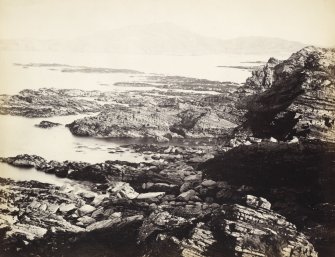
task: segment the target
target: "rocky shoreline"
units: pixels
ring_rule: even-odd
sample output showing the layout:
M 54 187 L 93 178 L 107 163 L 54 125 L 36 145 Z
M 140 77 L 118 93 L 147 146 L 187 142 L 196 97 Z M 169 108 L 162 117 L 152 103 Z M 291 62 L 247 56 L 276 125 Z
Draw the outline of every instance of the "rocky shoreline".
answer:
M 67 125 L 72 133 L 79 136 L 149 138 L 159 142 L 170 142 L 172 145 L 134 145 L 126 146 L 138 152 L 149 153 L 151 160 L 144 163 L 109 161 L 94 164 L 83 162 L 45 160 L 41 156 L 23 154 L 13 157 L 2 157 L 0 161 L 21 168 L 31 168 L 73 181 L 61 187 L 33 181 L 21 182 L 0 178 L 0 256 L 232 256 L 269 256 L 296 257 L 335 256 L 335 200 L 334 196 L 335 168 L 335 131 L 334 127 L 335 107 L 335 50 L 310 47 L 306 47 L 282 62 L 272 58 L 263 66 L 254 71 L 251 77 L 240 88 L 217 95 L 206 96 L 195 94 L 174 93 L 172 98 L 169 92 L 151 95 L 147 92 L 127 94 L 106 92 L 42 89 L 38 91 L 27 90 L 16 96 L 1 96 L 1 113 L 33 117 L 47 117 L 72 113 L 100 112 L 96 115 L 77 120 Z M 193 138 L 220 138 L 221 145 L 204 147 L 172 146 L 173 139 L 189 139 Z M 46 122 L 46 127 L 54 125 Z
M 318 256 L 306 236 L 298 232 L 296 227 L 282 216 L 271 210 L 271 203 L 264 198 L 251 195 L 253 191 L 250 187 L 231 185 L 224 181 L 216 181 L 203 178 L 202 172 L 183 162 L 179 161 L 160 166 L 140 164 L 136 167 L 129 163 L 108 163 L 89 165 L 82 163 L 68 163 L 61 168 L 71 172 L 68 178 L 95 182 L 76 187 L 69 185 L 61 188 L 37 182 L 16 182 L 2 178 L 1 202 L 2 200 L 1 218 L 3 222 L 2 256 L 12 256 L 14 247 L 17 254 L 27 257 L 30 253 L 44 255 L 49 252 L 50 256 L 70 256 L 75 252 L 85 255 L 87 239 L 91 243 L 90 247 L 100 247 L 105 251 L 114 251 L 113 245 L 123 245 L 117 254 L 121 256 L 127 256 L 127 252 L 132 255 L 141 256 L 145 254 L 151 256 L 161 256 L 163 249 L 169 249 L 165 256 L 178 255 L 216 256 L 226 252 L 229 257 L 237 254 L 255 256 L 270 256 L 274 253 L 286 256 Z M 59 175 L 57 165 L 50 167 L 54 162 L 46 163 L 41 157 L 24 155 L 1 160 L 20 167 L 34 167 L 48 173 L 52 169 Z M 98 172 L 93 172 L 94 168 L 107 176 L 107 181 L 100 180 L 97 184 Z M 36 244 L 49 244 L 41 248 L 36 248 Z M 102 241 L 96 242 L 91 239 L 96 236 Z M 84 176 L 70 176 L 75 173 L 84 174 Z M 70 243 L 64 244 L 66 238 Z M 89 170 L 90 174 L 85 173 Z

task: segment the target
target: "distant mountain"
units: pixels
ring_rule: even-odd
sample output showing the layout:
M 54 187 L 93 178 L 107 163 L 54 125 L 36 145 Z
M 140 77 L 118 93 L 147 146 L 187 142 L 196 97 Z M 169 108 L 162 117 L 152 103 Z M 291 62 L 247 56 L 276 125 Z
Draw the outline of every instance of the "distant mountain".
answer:
M 91 52 L 107 52 L 116 53 L 162 55 L 198 55 L 228 53 L 237 54 L 283 54 L 295 52 L 305 46 L 302 43 L 275 38 L 259 37 L 246 37 L 227 40 L 203 36 L 169 23 L 159 23 L 155 24 L 136 26 L 131 26 L 109 31 L 100 32 L 93 35 L 85 36 L 67 40 L 0 40 L 0 49 L 14 50 L 47 51 L 68 51 Z
M 285 40 L 285 39 L 266 37 L 241 37 L 237 38 L 228 40 L 224 40 L 223 46 L 225 52 L 229 53 L 248 54 L 287 54 L 285 53 L 291 54 L 301 49 L 307 45 L 305 44 L 294 41 Z

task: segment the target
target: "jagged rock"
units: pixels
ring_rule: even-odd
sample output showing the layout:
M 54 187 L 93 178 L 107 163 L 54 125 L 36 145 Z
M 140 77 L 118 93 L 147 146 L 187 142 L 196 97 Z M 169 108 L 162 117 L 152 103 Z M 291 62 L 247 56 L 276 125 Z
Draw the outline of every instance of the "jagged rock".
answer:
M 138 195 L 136 199 L 147 199 L 154 198 L 162 196 L 166 195 L 165 194 L 165 192 L 150 192 L 146 193 L 142 193 Z
M 298 233 L 294 225 L 285 220 L 283 216 L 277 214 L 270 210 L 266 209 L 249 208 L 244 206 L 233 204 L 228 204 L 222 206 L 218 205 L 208 211 L 204 222 L 197 222 L 196 224 L 164 211 L 154 211 L 144 222 L 140 231 L 140 241 L 149 243 L 146 253 L 150 256 L 161 256 L 165 254 L 176 256 L 277 256 L 283 257 L 294 256 L 316 257 L 317 254 L 313 246 L 309 243 L 304 235 Z M 174 235 L 179 232 L 179 237 Z
M 201 223 L 198 223 L 196 227 L 192 230 L 190 238 L 186 240 L 182 240 L 181 243 L 182 249 L 181 256 L 185 257 L 190 256 L 215 256 L 215 254 L 219 253 L 218 249 L 215 249 L 215 245 L 217 242 L 214 236 L 212 231 L 204 223 L 200 222 Z
M 331 222 L 331 215 L 323 216 L 322 212 L 317 207 L 320 202 L 326 202 L 334 204 L 335 200 L 334 195 L 335 195 L 334 188 L 335 179 L 334 175 L 335 167 L 333 160 L 335 159 L 335 145 L 332 143 L 327 143 L 314 140 L 300 140 L 298 144 L 264 142 L 248 146 L 242 145 L 227 152 L 206 163 L 202 164 L 200 168 L 204 170 L 204 177 L 210 178 L 216 180 L 225 180 L 233 187 L 244 188 L 242 191 L 238 189 L 239 193 L 260 195 L 270 200 L 274 209 L 287 217 L 293 222 L 301 227 L 305 233 L 308 233 L 312 240 L 323 241 L 325 245 L 329 245 L 335 240 L 331 235 L 332 226 L 322 226 Z M 231 189 L 227 190 L 223 189 L 216 193 L 217 200 L 223 203 L 229 201 L 236 201 L 236 191 Z M 310 233 L 312 226 L 317 230 L 321 225 L 324 232 L 322 236 L 320 233 Z M 328 252 L 327 246 L 322 247 L 322 242 L 320 251 L 324 251 Z M 249 191 L 245 189 L 251 187 Z
M 108 198 L 108 195 L 96 195 L 94 198 L 94 199 L 91 204 L 95 206 L 99 206 L 104 200 Z
M 179 229 L 186 226 L 190 224 L 190 221 L 181 217 L 175 216 L 166 211 L 162 212 L 158 211 L 154 211 L 143 223 L 143 224 L 140 229 L 139 234 L 139 241 L 142 242 L 146 241 L 148 237 L 152 236 L 155 233 L 165 231 L 169 231 Z
M 79 119 L 67 125 L 73 134 L 81 136 L 93 136 L 106 137 L 123 138 L 127 137 L 134 138 L 142 138 L 147 137 L 155 139 L 163 140 L 163 135 L 169 132 L 169 128 L 168 124 L 173 122 L 176 118 L 174 116 L 175 112 L 158 113 L 150 107 L 136 108 L 121 107 L 123 108 L 113 108 L 113 110 L 107 110 L 103 111 L 96 116 Z
M 259 137 L 273 137 L 283 140 L 290 140 L 293 136 L 302 137 L 315 138 L 333 142 L 335 138 L 335 124 L 334 126 L 335 108 L 335 50 L 331 49 L 311 47 L 306 47 L 294 54 L 287 60 L 280 62 L 270 60 L 266 66 L 260 70 L 253 73 L 253 76 L 247 80 L 245 88 L 254 88 L 257 93 L 240 101 L 240 107 L 245 108 L 248 112 L 246 116 L 248 120 L 246 125 L 250 127 L 254 136 Z
M 55 187 L 52 194 L 35 193 L 29 204 L 31 211 L 26 214 L 29 218 L 25 222 L 34 224 L 35 220 L 39 222 L 38 226 L 49 229 L 49 222 L 55 227 L 44 236 L 53 235 L 53 239 L 45 238 L 57 248 L 63 249 L 62 237 L 67 239 L 69 231 L 76 238 L 75 242 L 81 242 L 84 247 L 90 241 L 92 249 L 96 247 L 94 238 L 99 241 L 100 247 L 106 244 L 120 243 L 128 246 L 125 247 L 135 247 L 135 242 L 131 238 L 137 237 L 140 242 L 138 256 L 141 256 L 142 251 L 150 256 L 161 256 L 166 251 L 161 244 L 167 243 L 170 249 L 179 256 L 214 256 L 230 251 L 237 254 L 242 252 L 246 253 L 248 249 L 252 252 L 264 252 L 262 246 L 270 248 L 274 245 L 280 245 L 276 253 L 279 257 L 283 251 L 292 252 L 302 249 L 307 255 L 313 252 L 313 248 L 302 234 L 297 234 L 296 228 L 283 217 L 269 210 L 264 208 L 268 202 L 264 199 L 248 196 L 248 199 L 259 200 L 257 204 L 252 200 L 252 209 L 238 205 L 226 205 L 222 207 L 213 197 L 210 204 L 199 201 L 194 202 L 196 195 L 196 191 L 192 189 L 186 192 L 182 201 L 175 201 L 175 195 L 161 197 L 163 193 L 156 192 L 148 193 L 159 201 L 151 204 L 144 202 L 146 206 L 143 213 L 141 201 L 129 201 L 126 196 L 118 201 L 113 200 L 115 195 L 111 194 L 111 202 L 106 201 L 98 208 L 89 205 L 84 201 L 92 201 L 94 193 L 98 196 L 106 196 L 97 192 L 92 193 L 84 191 L 74 195 L 70 187 L 64 187 L 61 192 Z M 55 204 L 60 201 L 75 202 L 82 206 L 77 212 L 75 208 L 63 213 L 58 211 L 59 216 L 53 216 L 44 205 L 49 205 L 50 201 Z M 259 236 L 257 230 L 268 236 L 260 244 L 260 250 L 256 247 L 249 249 L 247 233 L 239 228 L 249 228 L 255 239 Z M 196 182 L 195 184 L 191 183 L 191 188 L 198 187 L 216 192 L 218 190 L 229 189 L 233 191 L 233 187 L 224 182 L 216 182 L 216 187 L 210 188 L 205 187 Z M 279 235 L 290 234 L 290 244 L 282 244 L 283 237 L 278 238 L 270 231 L 276 231 Z M 232 235 L 242 237 L 242 241 L 221 240 Z M 73 241 L 67 240 L 66 247 L 75 247 L 79 245 Z M 36 193 L 36 189 L 28 186 L 24 195 L 30 195 L 32 191 Z M 234 227 L 225 228 L 216 224 L 229 224 L 236 224 L 237 231 Z M 37 184 L 41 190 L 49 190 L 50 186 Z M 122 185 L 117 182 L 111 182 L 109 192 L 116 185 Z M 61 236 L 53 233 L 58 231 L 67 232 Z M 245 199 L 240 199 L 241 203 L 247 205 Z M 190 197 L 188 202 L 183 201 Z M 82 216 L 78 218 L 77 213 Z M 8 196 L 3 199 L 10 199 Z M 26 199 L 21 203 L 25 204 Z M 43 218 L 42 223 L 39 218 Z M 85 229 L 78 226 L 87 227 Z M 84 240 L 90 238 L 88 242 Z
M 29 117 L 49 117 L 63 115 L 70 115 L 88 112 L 97 112 L 101 110 L 101 104 L 97 101 L 91 101 L 88 99 L 83 99 L 82 96 L 88 96 L 95 93 L 82 90 L 78 90 L 75 94 L 72 89 L 61 89 L 43 88 L 36 90 L 26 89 L 21 91 L 16 95 L 9 96 L 3 95 L 0 99 L 0 114 L 8 114 Z
M 196 192 L 192 189 L 190 190 L 189 190 L 180 194 L 181 195 L 178 195 L 177 199 L 183 201 L 189 201 L 192 197 L 196 195 Z
M 59 210 L 59 206 L 55 204 L 48 204 L 47 208 L 48 212 L 49 212 L 53 214 L 57 212 Z
M 227 205 L 213 215 L 212 226 L 216 231 L 216 235 L 220 238 L 227 238 L 221 242 L 237 256 L 280 256 L 284 257 L 291 256 L 299 256 L 314 257 L 318 256 L 312 245 L 307 240 L 305 236 L 297 232 L 294 225 L 285 220 L 285 218 L 266 209 L 255 210 L 234 204 L 235 205 Z M 231 246 L 227 242 L 234 242 Z
M 71 204 L 63 204 L 59 206 L 59 211 L 63 213 L 67 213 L 71 211 L 76 210 L 77 208 L 74 204 L 70 203 Z
M 11 165 L 19 167 L 23 167 L 28 168 L 35 167 L 37 168 L 43 166 L 46 162 L 47 161 L 43 158 L 39 156 L 33 155 L 24 154 L 22 155 L 17 155 L 16 157 L 2 158 L 1 159 L 2 162 L 5 162 Z
M 167 193 L 170 193 L 178 191 L 178 186 L 174 184 L 160 183 L 155 183 L 147 182 L 149 183 L 144 183 L 142 186 L 143 189 L 151 191 L 156 191 L 161 192 L 163 191 Z
M 95 193 L 88 191 L 84 191 L 78 194 L 80 195 L 80 196 L 88 200 L 93 200 L 97 195 Z
M 274 75 L 275 77 L 274 71 L 274 67 L 280 63 L 280 61 L 274 58 L 270 58 L 266 64 L 258 69 L 252 71 L 252 76 L 247 79 L 246 81 L 245 88 L 251 89 L 251 93 L 256 93 L 263 92 L 271 87 L 274 80 Z
M 40 227 L 28 224 L 17 224 L 16 226 L 12 227 L 12 228 L 7 234 L 8 237 L 11 237 L 17 234 L 20 235 L 20 234 L 25 236 L 26 239 L 30 241 L 35 239 L 43 237 L 47 232 L 47 229 L 45 228 Z
M 184 178 L 184 181 L 187 182 L 200 182 L 202 178 L 202 176 L 197 174 L 195 175 L 190 175 Z
M 117 223 L 121 222 L 121 218 L 117 218 L 113 217 L 115 218 L 99 221 L 100 222 L 96 222 L 86 227 L 86 230 L 89 231 L 97 230 L 101 229 L 105 229 L 110 227 Z
M 90 205 L 86 205 L 88 204 L 84 205 L 78 209 L 80 215 L 83 216 L 87 214 L 91 213 L 96 210 L 96 208 Z
M 87 226 L 97 221 L 93 218 L 88 216 L 84 216 L 79 218 L 78 217 L 78 221 L 84 225 L 85 226 Z
M 204 181 L 200 184 L 203 186 L 208 187 L 215 187 L 217 184 L 217 182 L 212 180 L 202 180 Z
M 271 207 L 271 203 L 264 198 L 260 197 L 256 197 L 251 195 L 247 195 L 246 198 L 246 204 L 251 207 L 258 208 L 270 209 Z
M 180 188 L 180 192 L 182 193 L 187 191 L 191 188 L 192 184 L 191 182 L 185 182 Z
M 277 143 L 279 141 L 273 137 L 270 137 L 269 141 L 275 143 Z
M 134 198 L 138 197 L 139 193 L 136 192 L 128 183 L 122 182 L 115 182 L 110 186 L 110 190 L 109 190 L 112 194 L 116 194 L 117 195 L 121 198 L 125 197 L 129 199 L 136 199 Z

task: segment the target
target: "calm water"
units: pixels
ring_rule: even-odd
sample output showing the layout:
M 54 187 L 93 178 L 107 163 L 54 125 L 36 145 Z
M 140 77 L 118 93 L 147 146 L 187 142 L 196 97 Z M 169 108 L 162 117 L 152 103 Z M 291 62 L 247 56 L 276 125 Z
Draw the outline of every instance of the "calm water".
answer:
M 44 118 L 29 118 L 5 115 L 0 115 L 0 139 L 1 145 L 0 152 L 0 156 L 5 157 L 15 156 L 19 154 L 33 154 L 38 155 L 48 160 L 54 160 L 63 161 L 67 160 L 76 161 L 83 161 L 91 163 L 103 162 L 107 160 L 120 160 L 134 162 L 140 162 L 147 161 L 143 158 L 147 155 L 136 153 L 129 149 L 120 147 L 122 145 L 132 143 L 129 139 L 116 141 L 103 139 L 80 137 L 73 136 L 65 124 L 72 122 L 75 119 L 83 117 L 85 115 L 78 115 L 47 118 L 50 121 L 61 123 L 62 125 L 54 128 L 46 129 L 36 127 L 35 124 L 38 124 Z M 70 180 L 58 178 L 52 174 L 48 174 L 32 169 L 20 169 L 0 162 L 0 176 L 17 180 L 35 180 L 46 183 L 50 183 L 58 185 L 68 184 Z
M 60 186 L 73 183 L 71 180 L 67 179 L 59 178 L 52 174 L 48 174 L 37 170 L 33 168 L 27 169 L 23 169 L 15 167 L 9 165 L 4 163 L 0 163 L 0 176 L 4 178 L 8 178 L 19 181 L 36 180 L 40 182 L 46 183 L 53 184 Z
M 231 81 L 241 83 L 251 74 L 250 71 L 238 69 L 216 67 L 222 65 L 243 65 L 250 66 L 255 64 L 241 63 L 248 61 L 267 61 L 270 56 L 264 55 L 222 55 L 200 56 L 157 56 L 131 55 L 92 54 L 88 54 L 29 52 L 8 52 L 0 51 L 0 93 L 7 93 L 14 94 L 25 88 L 36 89 L 43 87 L 68 88 L 76 88 L 90 90 L 100 90 L 104 91 L 115 90 L 127 90 L 127 88 L 117 87 L 112 85 L 117 82 L 129 82 L 140 81 L 144 79 L 143 75 L 115 73 L 82 73 L 62 72 L 45 67 L 34 67 L 24 68 L 13 64 L 18 63 L 26 64 L 31 63 L 55 63 L 78 66 L 99 67 L 121 69 L 131 69 L 140 71 L 149 74 L 156 73 L 168 75 L 176 75 L 220 81 Z M 277 56 L 280 59 L 285 57 Z
M 50 121 L 61 123 L 61 126 L 45 129 L 33 126 L 46 118 L 29 118 L 5 115 L 0 115 L 0 134 L 1 144 L 0 155 L 4 157 L 15 156 L 19 154 L 33 154 L 38 155 L 48 160 L 54 160 L 63 161 L 67 160 L 76 161 L 84 161 L 92 163 L 103 162 L 107 160 L 122 160 L 134 162 L 144 161 L 144 157 L 125 148 L 118 147 L 131 142 L 128 140 L 120 140 L 116 142 L 109 140 L 93 138 L 73 136 L 65 124 L 69 123 L 76 119 L 85 115 L 78 115 L 47 118 Z M 121 151 L 114 153 L 108 153 L 113 150 Z

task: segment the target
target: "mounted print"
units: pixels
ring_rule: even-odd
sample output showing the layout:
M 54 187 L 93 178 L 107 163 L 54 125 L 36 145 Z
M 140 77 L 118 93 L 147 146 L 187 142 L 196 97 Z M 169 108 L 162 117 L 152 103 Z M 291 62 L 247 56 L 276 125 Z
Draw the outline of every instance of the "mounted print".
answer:
M 335 0 L 329 0 L 206 0 L 0 0 L 0 257 L 299 257 L 333 257 L 335 253 Z

